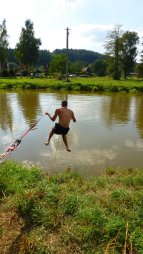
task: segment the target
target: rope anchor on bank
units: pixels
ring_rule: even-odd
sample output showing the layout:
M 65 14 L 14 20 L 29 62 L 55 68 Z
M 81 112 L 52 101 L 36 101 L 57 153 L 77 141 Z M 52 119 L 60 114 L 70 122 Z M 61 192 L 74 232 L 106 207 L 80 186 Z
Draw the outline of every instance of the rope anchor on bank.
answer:
M 1 155 L 0 153 L 0 165 L 3 161 L 4 163 L 5 158 L 9 156 L 11 152 L 13 152 L 19 145 L 24 137 L 30 132 L 43 117 L 45 114 L 44 114 L 28 129 L 21 137 L 21 138 L 15 140 L 10 146 L 6 147 L 5 152 L 4 151 Z M 48 110 L 49 110 L 53 103 L 51 103 Z
M 21 143 L 21 139 L 16 139 L 10 146 L 6 148 L 6 152 L 12 151 Z
M 4 151 L 1 155 L 0 153 L 0 165 L 8 155 L 17 148 L 17 146 L 21 143 L 21 139 L 16 139 L 10 146 L 6 147 L 5 152 Z
M 31 131 L 36 124 L 40 121 L 43 116 L 35 122 L 22 136 L 20 139 L 16 139 L 10 146 L 6 147 L 5 152 L 1 154 L 0 155 L 0 165 L 5 159 L 5 158 L 9 156 L 11 152 L 12 152 L 18 147 L 22 140 L 29 132 L 30 131 Z

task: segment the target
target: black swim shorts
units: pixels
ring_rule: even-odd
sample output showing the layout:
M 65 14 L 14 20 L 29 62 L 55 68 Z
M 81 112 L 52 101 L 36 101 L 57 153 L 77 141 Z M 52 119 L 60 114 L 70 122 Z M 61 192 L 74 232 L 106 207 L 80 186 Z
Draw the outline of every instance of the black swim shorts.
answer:
M 54 133 L 59 135 L 63 134 L 61 135 L 66 135 L 68 132 L 70 128 L 66 128 L 62 127 L 59 123 L 55 123 Z

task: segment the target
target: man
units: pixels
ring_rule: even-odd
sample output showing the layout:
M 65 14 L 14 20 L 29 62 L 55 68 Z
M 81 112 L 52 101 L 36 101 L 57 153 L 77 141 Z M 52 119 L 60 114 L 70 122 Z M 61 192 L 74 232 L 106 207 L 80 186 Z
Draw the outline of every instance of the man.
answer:
M 49 135 L 48 141 L 45 142 L 45 145 L 48 145 L 50 142 L 50 140 L 54 134 L 61 135 L 62 135 L 63 141 L 66 147 L 66 149 L 69 153 L 71 150 L 69 148 L 66 135 L 68 133 L 69 129 L 69 125 L 71 120 L 73 120 L 73 122 L 77 122 L 76 121 L 73 111 L 67 108 L 67 101 L 62 101 L 61 108 L 57 109 L 56 110 L 54 115 L 52 116 L 47 112 L 44 114 L 48 115 L 51 120 L 54 121 L 55 121 L 58 115 L 59 119 L 59 123 L 55 123 L 55 127 L 53 128 L 52 129 Z

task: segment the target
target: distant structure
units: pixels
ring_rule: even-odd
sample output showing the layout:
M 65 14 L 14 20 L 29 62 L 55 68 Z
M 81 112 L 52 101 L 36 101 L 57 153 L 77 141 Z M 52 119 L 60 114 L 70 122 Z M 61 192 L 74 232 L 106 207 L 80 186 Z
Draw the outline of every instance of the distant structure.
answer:
M 68 45 L 69 31 L 70 30 L 68 27 L 64 30 L 66 30 L 66 82 L 68 82 L 68 65 L 69 61 L 68 56 Z

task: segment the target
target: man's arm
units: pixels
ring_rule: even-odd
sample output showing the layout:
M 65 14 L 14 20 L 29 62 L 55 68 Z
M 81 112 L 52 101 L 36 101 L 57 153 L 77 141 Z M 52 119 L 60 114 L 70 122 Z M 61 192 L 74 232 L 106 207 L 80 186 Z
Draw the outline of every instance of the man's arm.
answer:
M 76 119 L 73 112 L 72 113 L 72 118 L 73 122 L 76 122 Z
M 47 112 L 44 114 L 48 115 L 51 120 L 54 121 L 56 120 L 58 113 L 58 109 L 56 109 L 56 110 L 53 116 L 52 116 Z

